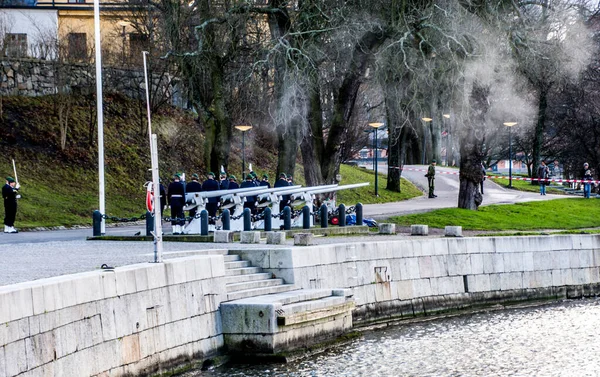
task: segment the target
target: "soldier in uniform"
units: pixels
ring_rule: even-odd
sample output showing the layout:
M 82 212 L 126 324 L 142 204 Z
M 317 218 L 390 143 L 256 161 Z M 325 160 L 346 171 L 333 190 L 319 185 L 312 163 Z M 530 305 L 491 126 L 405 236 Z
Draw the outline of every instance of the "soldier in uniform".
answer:
M 435 179 L 435 172 L 436 160 L 434 159 L 430 165 L 428 169 L 427 174 L 424 176 L 428 178 L 429 192 L 429 198 L 435 198 L 438 196 L 434 194 L 435 187 L 434 183 Z
M 164 208 L 166 207 L 167 203 L 167 194 L 166 189 L 162 182 L 162 179 L 160 179 L 159 182 L 159 190 L 160 202 L 161 214 L 164 214 Z
M 198 174 L 195 173 L 191 175 L 191 182 L 188 183 L 185 188 L 186 193 L 192 193 L 201 192 L 202 190 L 202 186 L 199 182 L 199 178 Z M 196 215 L 197 211 L 195 208 L 189 211 L 189 216 L 193 218 Z M 191 218 L 190 221 L 191 223 Z
M 287 180 L 287 177 L 285 173 L 281 173 L 276 183 L 275 181 L 274 188 L 286 187 L 290 185 L 289 184 Z M 289 195 L 283 195 L 279 204 L 279 213 L 283 212 L 283 210 L 285 207 L 290 205 L 291 200 L 291 196 Z
M 203 182 L 202 187 L 202 191 L 215 191 L 219 190 L 219 183 L 215 179 L 215 175 L 213 172 L 209 172 L 207 176 L 208 179 Z M 220 197 L 212 197 L 208 199 L 206 207 L 209 217 L 215 217 L 217 212 Z M 210 219 L 209 223 L 214 223 L 214 221 Z
M 244 208 L 249 208 L 252 214 L 256 214 L 256 201 L 257 197 L 255 196 L 245 196 Z M 253 177 L 250 173 L 246 177 L 245 181 L 240 185 L 240 188 L 251 188 L 256 187 L 255 183 L 253 181 Z
M 236 182 L 236 178 L 234 175 L 230 175 L 229 178 L 228 189 L 231 190 L 238 189 L 239 187 L 238 183 Z
M 264 174 L 260 183 L 260 186 L 263 187 L 271 188 L 271 185 L 268 180 L 269 180 L 269 176 L 266 174 Z
M 14 227 L 14 223 L 16 215 L 17 209 L 17 201 L 20 197 L 18 191 L 20 187 L 18 186 L 13 178 L 9 176 L 6 179 L 6 183 L 2 189 L 2 195 L 4 199 L 5 216 L 4 221 L 4 233 L 19 233 Z
M 221 172 L 220 176 L 220 180 L 219 184 L 220 186 L 220 190 L 227 190 L 229 185 L 229 180 L 228 182 L 226 174 L 225 172 Z
M 183 232 L 183 226 L 185 223 L 184 213 L 183 209 L 185 202 L 185 191 L 183 183 L 182 183 L 178 174 L 175 174 L 173 178 L 173 182 L 170 183 L 168 187 L 168 195 L 169 201 L 171 208 L 171 214 L 173 230 L 173 235 L 182 234 Z

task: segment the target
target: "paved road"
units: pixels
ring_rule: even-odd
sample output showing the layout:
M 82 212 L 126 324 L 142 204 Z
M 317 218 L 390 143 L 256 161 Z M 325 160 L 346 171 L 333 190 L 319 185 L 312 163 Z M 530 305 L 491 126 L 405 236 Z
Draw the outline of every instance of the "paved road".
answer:
M 380 219 L 392 216 L 429 211 L 440 208 L 455 208 L 458 202 L 459 182 L 458 169 L 438 167 L 436 169 L 436 178 L 435 182 L 437 198 L 429 199 L 426 195 L 406 201 L 392 203 L 365 205 L 364 210 L 364 216 Z M 487 179 L 484 184 L 484 197 L 482 205 L 499 204 L 512 204 L 522 202 L 565 198 L 565 195 L 550 195 L 542 196 L 538 193 L 506 189 Z M 428 166 L 418 165 L 409 165 L 403 170 L 402 177 L 409 180 L 423 190 L 427 190 L 427 179 L 424 175 Z M 377 170 L 387 172 L 387 166 L 380 164 Z

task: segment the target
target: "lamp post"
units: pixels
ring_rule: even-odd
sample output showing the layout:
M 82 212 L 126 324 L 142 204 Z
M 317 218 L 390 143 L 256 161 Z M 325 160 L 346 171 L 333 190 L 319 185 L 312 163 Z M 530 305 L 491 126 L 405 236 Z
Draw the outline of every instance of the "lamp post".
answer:
M 252 126 L 246 125 L 239 125 L 234 127 L 242 132 L 242 180 L 245 180 L 245 134 L 248 130 L 252 129 Z
M 122 65 L 125 66 L 125 62 L 126 50 L 125 46 L 126 42 L 126 28 L 129 24 L 128 22 L 124 21 L 120 21 L 119 20 L 118 25 L 122 27 L 122 35 L 121 33 L 122 41 Z
M 98 160 L 99 182 L 99 211 L 103 216 L 106 215 L 105 206 L 105 181 L 104 158 L 104 144 L 103 121 L 103 105 L 101 59 L 101 47 L 100 24 L 99 0 L 94 0 L 94 21 L 95 43 L 95 62 L 96 84 L 97 115 L 98 133 Z M 105 221 L 103 217 L 101 224 L 101 234 L 105 234 Z
M 425 165 L 426 147 L 426 136 L 427 130 L 428 129 L 424 128 L 423 137 L 423 146 L 422 161 L 422 165 Z M 432 121 L 434 119 L 427 117 L 423 117 L 422 119 L 426 124 Z
M 374 161 L 375 183 L 375 196 L 378 197 L 378 174 L 377 153 L 377 133 L 378 129 L 384 125 L 384 123 L 367 123 L 370 127 L 374 128 L 375 137 L 374 138 Z
M 508 188 L 512 188 L 512 135 L 511 130 L 513 126 L 517 125 L 517 123 L 515 122 L 506 122 L 502 124 L 506 125 L 505 126 L 509 127 L 509 184 Z

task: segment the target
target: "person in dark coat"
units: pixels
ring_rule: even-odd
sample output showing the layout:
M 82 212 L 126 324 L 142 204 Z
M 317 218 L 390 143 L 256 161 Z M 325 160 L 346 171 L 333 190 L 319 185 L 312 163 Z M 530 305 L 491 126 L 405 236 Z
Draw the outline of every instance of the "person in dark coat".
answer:
M 164 210 L 167 204 L 167 194 L 166 189 L 162 182 L 162 180 L 161 178 L 159 185 L 160 202 L 161 210 L 161 214 L 165 213 L 164 212 Z
M 185 188 L 186 193 L 192 193 L 201 192 L 202 190 L 202 184 L 199 183 L 199 178 L 198 174 L 194 173 L 191 177 L 191 182 L 187 183 L 186 187 Z M 189 210 L 189 216 L 193 218 L 194 217 L 196 216 L 197 210 L 196 208 Z M 191 218 L 190 221 L 191 223 Z
M 285 173 L 281 173 L 276 183 L 275 181 L 274 188 L 286 187 L 290 185 L 289 184 L 287 180 L 287 177 Z M 285 207 L 290 205 L 291 200 L 291 196 L 289 195 L 283 195 L 279 204 L 279 213 L 283 212 L 283 210 Z
M 546 191 L 547 177 L 548 179 L 550 173 L 549 169 L 546 165 L 545 161 L 541 160 L 538 168 L 537 175 L 539 185 L 540 189 L 540 195 L 546 195 Z
M 203 182 L 202 187 L 203 192 L 215 191 L 219 191 L 219 183 L 215 179 L 215 175 L 213 172 L 209 172 L 207 176 L 208 179 Z M 209 217 L 215 217 L 217 212 L 220 197 L 212 197 L 208 199 L 206 207 Z M 213 219 L 209 221 L 213 224 Z
M 220 190 L 225 190 L 229 189 L 229 182 L 225 173 L 223 172 L 221 172 L 220 176 L 220 180 L 219 184 L 220 186 Z
M 260 186 L 263 187 L 271 188 L 271 185 L 268 180 L 269 180 L 269 178 L 267 174 L 264 174 L 260 183 Z
M 2 189 L 2 195 L 4 199 L 5 216 L 4 221 L 4 233 L 19 233 L 14 227 L 14 222 L 16 217 L 17 207 L 17 201 L 20 197 L 19 192 L 19 187 L 11 176 L 6 178 L 6 182 Z
M 228 190 L 240 189 L 238 188 L 240 188 L 238 183 L 236 182 L 236 178 L 234 175 L 230 175 L 229 177 Z
M 245 196 L 244 208 L 249 208 L 252 214 L 256 214 L 256 203 L 257 197 L 255 196 Z M 253 181 L 253 176 L 249 174 L 246 177 L 245 181 L 240 185 L 240 188 L 251 188 L 256 187 L 255 183 Z
M 177 173 L 173 178 L 173 182 L 170 183 L 168 187 L 168 197 L 171 208 L 171 223 L 173 227 L 173 234 L 175 235 L 183 233 L 183 226 L 185 223 L 184 213 L 183 209 L 185 202 L 185 191 L 184 186 L 180 179 L 180 177 Z

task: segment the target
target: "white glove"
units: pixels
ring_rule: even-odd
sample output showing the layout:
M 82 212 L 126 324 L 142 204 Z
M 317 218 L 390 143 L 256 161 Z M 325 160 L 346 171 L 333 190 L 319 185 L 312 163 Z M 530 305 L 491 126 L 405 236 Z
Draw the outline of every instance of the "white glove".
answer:
M 18 191 L 20 189 L 20 185 L 18 182 L 15 187 Z
M 21 195 L 16 195 L 16 199 L 20 199 L 21 197 Z

